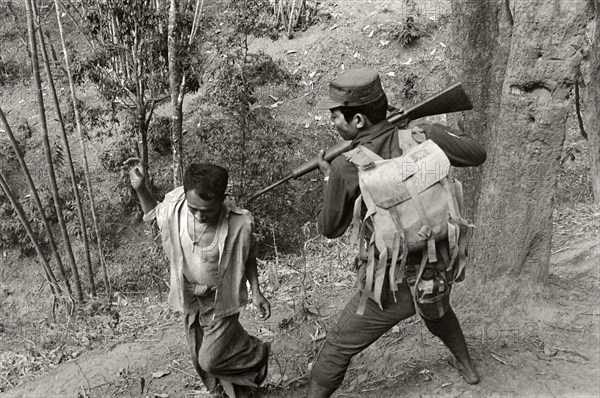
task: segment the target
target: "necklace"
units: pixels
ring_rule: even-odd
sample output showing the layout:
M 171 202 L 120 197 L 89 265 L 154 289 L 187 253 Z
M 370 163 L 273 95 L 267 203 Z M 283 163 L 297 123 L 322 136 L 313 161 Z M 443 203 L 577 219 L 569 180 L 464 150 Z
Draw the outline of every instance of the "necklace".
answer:
M 205 223 L 205 225 L 201 232 L 199 237 L 196 240 L 196 224 L 197 220 L 201 227 L 204 223 L 199 222 L 196 217 L 193 213 L 191 213 L 193 218 L 192 237 L 192 252 L 194 252 L 196 247 L 199 243 L 203 236 L 211 225 L 213 224 L 211 223 Z

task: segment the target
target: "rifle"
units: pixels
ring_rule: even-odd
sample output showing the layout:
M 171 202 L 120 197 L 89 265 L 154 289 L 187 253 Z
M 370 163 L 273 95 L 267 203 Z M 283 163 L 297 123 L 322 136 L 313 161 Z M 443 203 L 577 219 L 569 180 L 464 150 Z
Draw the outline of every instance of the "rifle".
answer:
M 411 121 L 427 116 L 468 110 L 472 109 L 472 104 L 469 98 L 463 89 L 461 83 L 457 83 L 442 90 L 405 110 L 396 110 L 385 119 L 399 128 L 404 128 Z M 291 179 L 295 179 L 312 171 L 318 168 L 318 157 L 315 157 L 294 169 L 282 179 L 254 194 L 249 200 L 250 201 Z M 326 150 L 324 154 L 324 159 L 329 162 L 341 154 L 350 150 L 352 141 L 348 140 L 344 140 L 339 142 Z

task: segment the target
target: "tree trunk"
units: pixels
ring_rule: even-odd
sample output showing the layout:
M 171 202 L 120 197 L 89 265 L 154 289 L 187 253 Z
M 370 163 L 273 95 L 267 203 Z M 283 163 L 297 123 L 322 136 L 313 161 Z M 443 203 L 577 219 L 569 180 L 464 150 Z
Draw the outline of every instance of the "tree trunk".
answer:
M 492 129 L 494 118 L 483 115 L 497 115 L 501 97 L 502 84 L 506 70 L 506 63 L 511 30 L 506 8 L 492 2 L 452 1 L 453 35 L 456 43 L 451 47 L 457 49 L 452 56 L 458 68 L 458 77 L 473 103 L 473 110 L 462 114 L 464 131 L 475 138 L 489 151 L 494 135 L 485 133 Z M 487 163 L 483 167 L 455 169 L 455 175 L 465 185 L 465 215 L 467 219 L 473 220 L 480 191 L 481 178 Z M 449 120 L 457 116 L 449 115 Z
M 560 1 L 550 4 L 542 0 L 510 3 L 503 0 L 490 0 L 478 2 L 459 0 L 453 3 L 453 10 L 459 14 L 460 28 L 464 38 L 457 45 L 464 50 L 464 59 L 460 73 L 463 81 L 474 88 L 472 95 L 476 111 L 467 118 L 468 132 L 481 139 L 488 152 L 488 159 L 482 170 L 480 197 L 471 195 L 476 209 L 475 220 L 476 228 L 471 256 L 472 262 L 485 284 L 502 276 L 514 282 L 527 281 L 534 289 L 541 286 L 548 276 L 554 192 L 559 168 L 560 154 L 564 143 L 567 117 L 572 105 L 572 92 L 577 71 L 582 58 L 581 51 L 589 3 L 585 0 Z M 514 291 L 505 291 L 505 295 L 530 293 L 513 283 Z
M 38 106 L 38 113 L 44 151 L 47 163 L 47 169 L 49 181 L 59 226 L 63 240 L 65 250 L 72 268 L 76 268 L 76 264 L 64 218 L 62 211 L 62 205 L 58 190 L 50 146 L 45 109 L 42 91 L 37 50 L 37 44 L 35 36 L 34 17 L 33 12 L 34 4 L 30 0 L 26 0 L 26 7 L 28 28 L 29 42 L 31 53 L 32 69 Z M 72 294 L 70 283 L 62 263 L 59 263 L 59 269 L 64 279 L 69 294 Z
M 181 178 L 181 161 L 182 139 L 182 104 L 179 104 L 181 76 L 180 64 L 178 59 L 177 48 L 177 38 L 181 36 L 176 30 L 177 26 L 178 11 L 178 0 L 170 0 L 168 31 L 168 53 L 169 75 L 170 89 L 172 109 L 171 124 L 172 158 L 173 182 L 173 187 L 177 187 Z
M 172 151 L 173 187 L 178 186 L 183 174 L 183 159 L 184 155 L 183 150 L 183 101 L 185 94 L 186 76 L 182 72 L 181 60 L 178 52 L 177 43 L 185 45 L 188 50 L 193 44 L 203 10 L 204 0 L 196 0 L 192 27 L 189 33 L 187 42 L 185 42 L 183 32 L 177 31 L 177 22 L 179 13 L 186 13 L 187 7 L 181 7 L 177 0 L 171 0 L 169 14 L 168 41 L 169 72 L 172 108 L 171 137 L 172 141 Z
M 141 161 L 145 179 L 148 183 L 150 174 L 149 167 L 148 140 L 148 123 L 146 123 L 147 113 L 147 104 L 145 96 L 144 73 L 144 60 L 141 56 L 141 48 L 139 26 L 135 25 L 134 42 L 131 52 L 132 63 L 135 67 L 133 73 L 136 90 L 135 93 L 135 114 L 138 132 L 142 149 L 142 157 Z
M 595 18 L 595 25 L 593 41 L 591 49 L 588 55 L 589 65 L 589 70 L 587 74 L 586 88 L 584 91 L 583 100 L 586 105 L 585 120 L 585 125 L 588 138 L 590 169 L 589 173 L 591 182 L 594 199 L 594 203 L 600 204 L 600 103 L 600 6 L 596 1 Z

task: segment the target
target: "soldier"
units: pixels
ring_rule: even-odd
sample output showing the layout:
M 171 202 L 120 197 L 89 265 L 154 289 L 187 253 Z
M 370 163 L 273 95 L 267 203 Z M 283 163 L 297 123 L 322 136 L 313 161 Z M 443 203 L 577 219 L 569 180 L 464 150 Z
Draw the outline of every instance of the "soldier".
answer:
M 337 322 L 329 332 L 312 368 L 308 396 L 313 398 L 330 396 L 341 384 L 351 359 L 399 322 L 415 314 L 415 306 L 407 278 L 397 281 L 395 296 L 385 287 L 378 298 L 375 292 L 365 288 L 366 262 L 360 261 L 358 270 L 359 290 L 350 300 L 342 311 Z M 352 140 L 352 147 L 363 146 L 385 159 L 401 156 L 402 152 L 399 146 L 398 129 L 386 120 L 388 102 L 377 71 L 370 69 L 359 69 L 346 72 L 330 83 L 330 101 L 319 104 L 320 109 L 330 109 L 332 122 L 343 140 Z M 317 217 L 317 225 L 320 233 L 329 238 L 341 237 L 352 221 L 355 203 L 360 194 L 357 168 L 343 156 L 336 157 L 330 164 L 323 159 L 324 152 L 319 153 L 319 168 L 324 175 L 324 200 Z M 453 166 L 477 166 L 484 162 L 486 157 L 485 151 L 475 140 L 463 133 L 449 129 L 444 126 L 427 123 L 417 124 L 420 132 L 433 141 L 443 150 Z M 423 319 L 430 332 L 441 339 L 454 355 L 455 359 L 454 365 L 469 384 L 479 383 L 479 377 L 473 364 L 458 320 L 448 303 L 443 315 L 437 319 Z M 421 263 L 421 253 L 410 253 L 406 265 L 407 270 Z M 364 302 L 363 315 L 357 314 L 363 295 L 369 298 Z M 389 287 L 389 281 L 382 286 Z

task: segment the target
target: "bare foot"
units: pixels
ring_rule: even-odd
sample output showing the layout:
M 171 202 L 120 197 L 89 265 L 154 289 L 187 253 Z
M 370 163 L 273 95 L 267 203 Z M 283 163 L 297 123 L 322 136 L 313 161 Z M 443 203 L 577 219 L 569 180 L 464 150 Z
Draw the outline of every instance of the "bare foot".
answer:
M 467 383 L 472 385 L 479 384 L 480 378 L 475 369 L 474 365 L 466 366 L 464 365 L 454 357 L 451 357 L 448 361 L 449 364 L 456 369 Z

